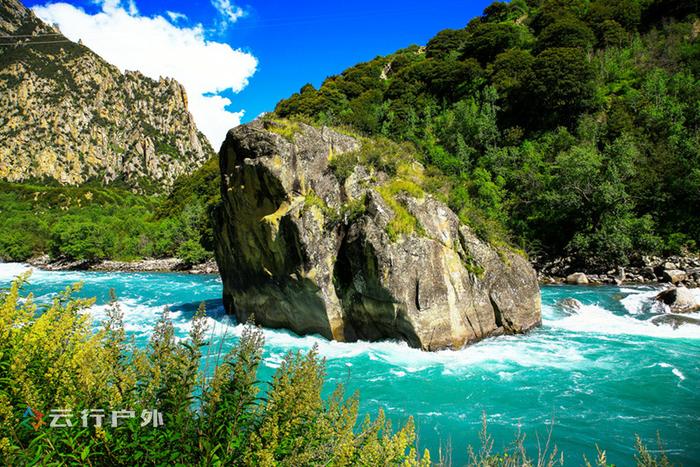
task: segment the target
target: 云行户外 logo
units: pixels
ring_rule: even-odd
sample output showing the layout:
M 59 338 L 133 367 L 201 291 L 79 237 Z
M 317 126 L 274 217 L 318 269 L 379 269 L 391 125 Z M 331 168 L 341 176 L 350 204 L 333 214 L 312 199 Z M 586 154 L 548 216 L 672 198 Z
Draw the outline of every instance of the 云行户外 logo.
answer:
M 137 412 L 133 410 L 118 410 L 108 411 L 101 409 L 86 409 L 75 412 L 69 408 L 51 409 L 47 415 L 28 405 L 23 414 L 21 425 L 30 427 L 36 430 L 45 425 L 50 428 L 95 427 L 111 426 L 115 428 L 126 420 L 137 418 Z M 164 425 L 163 414 L 156 409 L 141 410 L 139 415 L 141 427 L 151 426 L 156 427 Z
M 27 426 L 31 426 L 34 430 L 38 430 L 41 426 L 47 423 L 43 420 L 44 414 L 28 405 L 27 406 L 23 414 L 23 419 L 21 425 Z

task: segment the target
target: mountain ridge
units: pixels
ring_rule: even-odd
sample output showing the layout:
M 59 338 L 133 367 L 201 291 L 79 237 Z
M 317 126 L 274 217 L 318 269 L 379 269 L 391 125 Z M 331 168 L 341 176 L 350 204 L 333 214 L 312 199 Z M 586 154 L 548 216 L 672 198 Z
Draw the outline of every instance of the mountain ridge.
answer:
M 54 182 L 64 185 L 78 185 L 93 181 L 106 185 L 120 184 L 140 192 L 157 192 L 169 189 L 178 176 L 191 173 L 215 154 L 212 147 L 197 127 L 187 108 L 187 96 L 184 88 L 176 80 L 165 78 L 155 81 L 135 71 L 121 72 L 82 44 L 69 41 L 57 30 L 45 24 L 17 0 L 0 0 L 0 32 L 5 35 L 0 42 L 0 140 L 0 179 L 15 182 L 29 181 Z

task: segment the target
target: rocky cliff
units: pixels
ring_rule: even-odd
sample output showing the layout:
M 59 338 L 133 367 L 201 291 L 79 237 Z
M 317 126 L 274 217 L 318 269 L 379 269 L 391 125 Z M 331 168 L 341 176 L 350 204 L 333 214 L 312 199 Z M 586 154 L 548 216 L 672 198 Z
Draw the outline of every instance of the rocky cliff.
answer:
M 187 98 L 183 87 L 172 79 L 152 80 L 136 72 L 122 73 L 83 45 L 69 41 L 57 31 L 42 22 L 17 0 L 0 0 L 0 179 L 12 181 L 31 181 L 55 180 L 62 184 L 79 184 L 89 181 L 108 183 L 120 182 L 143 192 L 170 186 L 178 175 L 191 172 L 214 154 L 206 139 L 197 129 L 187 107 Z
M 315 333 L 340 341 L 399 339 L 426 350 L 455 349 L 489 336 L 525 332 L 541 323 L 540 298 L 536 275 L 526 259 L 506 249 L 498 251 L 481 240 L 447 207 L 419 188 L 418 182 L 423 170 L 417 162 L 403 161 L 398 167 L 389 167 L 364 147 L 367 143 L 325 128 L 319 129 L 302 124 L 259 120 L 230 130 L 220 153 L 223 201 L 216 214 L 216 255 L 224 286 L 224 300 L 228 311 L 245 321 L 252 315 L 258 323 L 271 327 L 287 328 L 301 334 Z M 349 160 L 357 161 L 352 165 L 338 163 Z M 391 144 L 383 152 L 392 152 Z

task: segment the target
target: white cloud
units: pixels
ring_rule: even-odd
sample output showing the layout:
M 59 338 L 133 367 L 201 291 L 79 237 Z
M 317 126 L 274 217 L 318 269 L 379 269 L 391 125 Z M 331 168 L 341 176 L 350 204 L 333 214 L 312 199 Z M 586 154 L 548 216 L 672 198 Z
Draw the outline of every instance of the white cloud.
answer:
M 257 60 L 253 55 L 233 48 L 227 44 L 207 40 L 202 26 L 178 27 L 162 16 L 148 17 L 140 16 L 133 1 L 129 1 L 125 9 L 118 0 L 102 0 L 102 12 L 93 15 L 66 3 L 53 3 L 33 8 L 34 12 L 48 24 L 57 24 L 65 36 L 74 41 L 82 40 L 84 44 L 111 63 L 123 70 L 137 70 L 155 80 L 162 76 L 175 78 L 184 86 L 188 94 L 191 111 L 199 128 L 207 137 L 216 150 L 223 140 L 228 129 L 239 124 L 244 111 L 234 112 L 226 110 L 231 100 L 215 94 L 228 90 L 239 92 L 247 85 L 257 66 Z
M 211 0 L 211 4 L 215 7 L 224 18 L 227 23 L 235 23 L 237 20 L 245 15 L 245 13 L 243 9 L 233 4 L 232 4 L 230 0 Z
M 170 18 L 171 22 L 175 23 L 182 20 L 186 20 L 188 19 L 187 15 L 184 14 L 179 12 L 170 11 L 166 11 L 167 16 Z

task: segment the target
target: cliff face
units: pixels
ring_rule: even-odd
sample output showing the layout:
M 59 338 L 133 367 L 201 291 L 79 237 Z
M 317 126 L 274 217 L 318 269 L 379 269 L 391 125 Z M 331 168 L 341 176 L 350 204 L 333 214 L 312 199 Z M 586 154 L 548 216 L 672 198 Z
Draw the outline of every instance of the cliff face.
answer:
M 107 183 L 119 182 L 140 190 L 152 190 L 170 186 L 178 175 L 191 172 L 214 154 L 206 139 L 197 129 L 187 107 L 187 98 L 183 87 L 172 79 L 152 80 L 136 72 L 122 73 L 83 45 L 73 43 L 45 24 L 16 0 L 0 0 L 0 52 L 0 178 L 11 181 L 43 180 L 52 179 L 64 184 L 80 184 L 91 180 Z
M 520 333 L 538 325 L 541 320 L 539 291 L 535 272 L 524 258 L 507 250 L 499 252 L 476 237 L 449 208 L 429 195 L 415 192 L 406 181 L 359 163 L 343 181 L 329 167 L 329 161 L 360 150 L 361 142 L 349 136 L 300 124 L 287 127 L 274 122 L 257 121 L 230 130 L 220 154 L 223 202 L 216 214 L 216 255 L 224 286 L 224 298 L 227 310 L 243 321 L 254 315 L 255 321 L 265 326 L 287 328 L 301 334 L 315 333 L 340 341 L 399 339 L 426 350 L 458 348 L 486 337 L 506 333 Z M 397 216 L 410 220 L 416 228 L 403 230 L 395 228 Z M 420 171 L 420 166 L 414 163 L 412 171 Z

